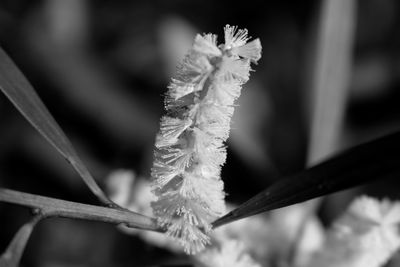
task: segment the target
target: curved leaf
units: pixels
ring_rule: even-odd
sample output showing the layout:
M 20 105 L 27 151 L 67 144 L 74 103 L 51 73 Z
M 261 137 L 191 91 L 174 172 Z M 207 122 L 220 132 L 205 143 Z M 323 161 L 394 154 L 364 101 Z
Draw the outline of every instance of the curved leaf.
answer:
M 293 175 L 285 177 L 280 180 L 226 215 L 217 220 L 213 224 L 214 228 L 222 225 L 231 222 L 263 212 L 284 207 L 325 195 L 356 186 L 364 184 L 374 179 L 381 179 L 400 175 L 400 132 L 395 133 L 352 148 L 322 163 Z
M 35 226 L 41 219 L 41 215 L 37 215 L 28 222 L 21 227 L 15 235 L 4 253 L 0 257 L 0 267 L 18 267 L 23 253 L 28 241 Z
M 15 64 L 0 47 L 0 89 L 9 99 L 22 114 L 50 144 L 54 146 L 59 153 L 71 164 L 91 190 L 103 203 L 110 205 L 114 205 L 107 197 L 95 181 L 84 164 L 80 159 L 63 131 L 52 116 L 39 97 L 32 86 Z

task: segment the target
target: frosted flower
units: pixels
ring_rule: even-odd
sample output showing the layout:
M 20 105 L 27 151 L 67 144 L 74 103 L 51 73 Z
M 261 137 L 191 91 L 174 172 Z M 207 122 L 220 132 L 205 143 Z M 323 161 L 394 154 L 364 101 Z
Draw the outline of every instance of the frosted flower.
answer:
M 258 39 L 248 43 L 247 30 L 239 30 L 235 27 L 225 26 L 225 43 L 218 46 L 216 34 L 197 35 L 192 48 L 178 67 L 176 76 L 171 80 L 165 99 L 165 107 L 168 113 L 161 119 L 159 132 L 156 138 L 155 151 L 155 157 L 152 172 L 153 182 L 152 187 L 157 199 L 152 204 L 154 214 L 157 216 L 159 224 L 167 228 L 167 234 L 177 239 L 187 253 L 194 254 L 206 246 L 210 241 L 208 234 L 211 230 L 211 222 L 225 213 L 223 183 L 220 178 L 221 167 L 226 161 L 226 149 L 224 143 L 229 135 L 231 118 L 233 114 L 235 100 L 240 96 L 241 86 L 249 80 L 250 62 L 256 63 L 261 58 L 261 45 Z
M 199 266 L 212 267 L 261 267 L 260 263 L 255 262 L 251 256 L 245 252 L 243 244 L 236 240 L 232 239 L 224 242 L 220 245 L 220 248 L 209 249 L 195 257 L 200 264 L 202 264 Z
M 155 200 L 154 194 L 151 191 L 150 184 L 148 180 L 141 177 L 137 177 L 133 171 L 118 169 L 111 172 L 106 179 L 107 192 L 109 190 L 109 198 L 122 207 L 141 214 L 152 217 L 154 216 L 150 206 L 150 202 Z M 171 238 L 161 233 L 152 231 L 144 231 L 136 228 L 132 228 L 122 224 L 118 225 L 118 229 L 126 234 L 138 236 L 147 242 L 156 246 L 164 248 L 177 253 L 181 253 L 183 248 Z
M 221 56 L 222 54 L 221 50 L 217 47 L 217 35 L 213 34 L 207 34 L 203 35 L 197 34 L 195 38 L 195 41 L 193 46 L 193 50 L 199 53 L 204 54 L 210 57 L 214 56 L 215 57 Z
M 325 267 L 331 266 L 340 267 L 374 267 L 383 266 L 400 247 L 400 235 L 399 231 L 400 217 L 400 202 L 391 202 L 387 200 L 380 201 L 367 197 L 361 197 L 353 202 L 348 210 L 334 225 L 327 237 L 327 241 L 325 245 L 308 266 Z
M 230 53 L 240 56 L 240 57 L 248 59 L 255 63 L 261 58 L 261 44 L 259 39 L 256 39 L 250 42 L 246 42 L 251 38 L 247 37 L 248 34 L 247 29 L 239 30 L 234 26 L 227 25 L 224 29 L 225 31 L 225 41 L 224 50 L 230 50 Z

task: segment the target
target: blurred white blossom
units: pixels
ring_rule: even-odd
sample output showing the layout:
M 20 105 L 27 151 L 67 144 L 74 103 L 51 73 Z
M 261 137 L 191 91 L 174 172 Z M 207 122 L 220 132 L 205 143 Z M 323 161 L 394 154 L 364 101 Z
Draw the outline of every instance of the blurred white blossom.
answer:
M 383 266 L 400 247 L 400 235 L 399 231 L 400 215 L 400 202 L 392 202 L 388 200 L 379 201 L 369 197 L 360 197 L 353 202 L 346 213 L 340 218 L 336 222 L 327 235 L 327 239 L 325 244 L 307 266 L 314 267 L 374 267 Z
M 221 243 L 219 247 L 208 249 L 201 253 L 195 256 L 198 262 L 198 266 L 205 267 L 262 267 L 259 263 L 255 262 L 253 258 L 246 252 L 243 244 L 236 240 L 232 239 Z
M 187 253 L 193 254 L 204 248 L 210 241 L 208 234 L 211 229 L 211 222 L 223 214 L 225 210 L 223 183 L 220 178 L 220 169 L 226 159 L 226 150 L 224 143 L 229 136 L 230 122 L 233 113 L 235 100 L 239 97 L 242 85 L 249 80 L 250 62 L 257 62 L 261 56 L 261 46 L 258 38 L 248 43 L 247 30 L 238 30 L 228 25 L 225 28 L 225 43 L 217 47 L 217 36 L 213 34 L 197 35 L 192 48 L 178 68 L 176 77 L 172 79 L 165 101 L 167 113 L 160 121 L 160 131 L 156 139 L 155 159 L 152 170 L 153 187 L 157 200 L 152 203 L 153 211 L 160 225 L 167 228 L 167 235 L 176 238 Z
M 136 177 L 136 173 L 130 170 L 120 169 L 116 169 L 108 174 L 106 181 L 106 186 L 109 198 L 115 203 L 123 207 L 127 207 L 130 202 L 130 197 L 131 199 L 133 185 Z
M 251 254 L 256 261 L 264 265 L 274 262 L 285 263 L 289 264 L 289 258 L 293 252 L 293 247 L 299 251 L 293 260 L 296 264 L 301 262 L 305 262 L 312 254 L 320 248 L 323 243 L 324 237 L 324 231 L 322 225 L 316 216 L 312 214 L 308 216 L 304 216 L 307 211 L 304 205 L 295 205 L 267 213 L 249 217 L 226 225 L 214 231 L 212 237 L 221 243 L 233 239 L 240 241 L 245 247 L 247 252 Z M 303 234 L 299 235 L 300 227 L 303 227 Z
M 229 224 L 216 230 L 211 237 L 213 241 L 213 246 L 207 246 L 207 250 L 192 257 L 194 262 L 200 266 L 251 266 L 268 266 L 272 261 L 286 266 L 317 267 L 378 267 L 384 265 L 400 247 L 400 202 L 392 202 L 388 200 L 379 201 L 369 197 L 360 197 L 353 202 L 348 209 L 334 224 L 332 228 L 328 230 L 325 236 L 320 223 L 315 215 L 304 216 L 305 209 L 303 205 L 297 205 L 274 211 L 268 214 L 255 216 Z M 119 204 L 129 209 L 149 216 L 153 216 L 150 204 L 156 198 L 151 192 L 151 186 L 147 179 L 136 179 L 134 172 L 125 170 L 116 170 L 110 174 L 107 180 L 108 189 L 111 193 L 110 197 Z M 159 233 L 134 229 L 123 226 L 118 227 L 126 233 L 137 235 L 149 243 L 179 253 L 183 251 L 171 237 Z M 299 225 L 303 225 L 302 236 L 297 235 Z M 290 260 L 290 256 L 294 247 L 297 251 L 295 257 Z

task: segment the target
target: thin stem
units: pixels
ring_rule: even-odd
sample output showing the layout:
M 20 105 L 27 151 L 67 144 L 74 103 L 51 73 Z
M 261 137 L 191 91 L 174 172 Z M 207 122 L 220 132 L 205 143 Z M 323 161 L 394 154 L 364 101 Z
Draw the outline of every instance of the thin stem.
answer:
M 27 243 L 36 224 L 43 218 L 43 214 L 36 214 L 30 221 L 23 225 L 15 235 L 4 253 L 0 256 L 0 266 L 14 267 L 18 267 L 23 253 Z
M 39 210 L 40 213 L 45 217 L 59 217 L 88 220 L 98 221 L 115 224 L 124 224 L 129 227 L 160 232 L 165 231 L 158 226 L 155 219 L 130 211 L 110 208 L 84 204 L 47 197 L 31 194 L 3 188 L 0 188 L 0 202 L 5 202 L 24 206 Z
M 27 120 L 73 167 L 90 189 L 98 198 L 102 202 L 110 207 L 118 208 L 118 205 L 112 202 L 106 195 L 96 182 L 76 152 L 70 141 L 42 101 L 30 83 L 8 55 L 0 47 L 0 89 Z

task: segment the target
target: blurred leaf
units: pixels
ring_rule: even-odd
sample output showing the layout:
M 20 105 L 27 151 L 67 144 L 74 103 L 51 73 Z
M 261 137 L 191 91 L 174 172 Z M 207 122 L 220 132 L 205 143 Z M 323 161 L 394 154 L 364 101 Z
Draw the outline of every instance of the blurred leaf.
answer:
M 30 221 L 22 226 L 15 235 L 4 253 L 0 256 L 0 267 L 18 267 L 21 258 L 25 248 L 33 229 L 37 223 L 41 219 L 41 215 L 37 215 Z
M 325 195 L 356 186 L 364 184 L 374 179 L 381 179 L 400 175 L 400 132 L 395 133 L 352 148 L 322 163 L 293 175 L 285 177 L 218 220 L 213 223 L 214 228 L 215 227 L 263 212 L 284 207 Z
M 333 152 L 338 151 L 338 142 L 342 128 L 342 126 L 351 75 L 352 56 L 354 37 L 354 31 L 356 19 L 356 4 L 354 0 L 326 0 L 322 2 L 316 48 L 315 59 L 312 77 L 311 96 L 310 102 L 312 107 L 310 137 L 308 160 L 308 164 L 314 164 L 329 157 Z
M 328 158 L 336 152 L 342 150 L 340 143 L 346 109 L 350 80 L 352 73 L 352 55 L 354 43 L 354 31 L 357 19 L 356 13 L 357 7 L 355 0 L 322 0 L 318 15 L 320 16 L 317 25 L 318 29 L 314 39 L 316 49 L 311 49 L 313 59 L 312 73 L 310 79 L 311 89 L 309 92 L 309 102 L 306 106 L 310 107 L 309 143 L 308 143 L 307 166 L 311 166 Z M 290 251 L 291 265 L 296 266 L 301 265 L 296 262 L 302 258 L 302 239 L 306 238 L 305 233 L 305 228 L 312 213 L 315 213 L 323 198 L 319 198 L 302 204 L 305 211 L 302 216 L 297 222 L 297 240 L 292 243 L 292 247 Z
M 0 47 L 0 88 L 13 104 L 47 141 L 56 148 L 59 153 L 72 165 L 92 191 L 102 202 L 111 205 L 113 203 L 107 198 L 76 153 L 70 142 L 60 127 L 49 112 L 29 82 L 18 68 Z

